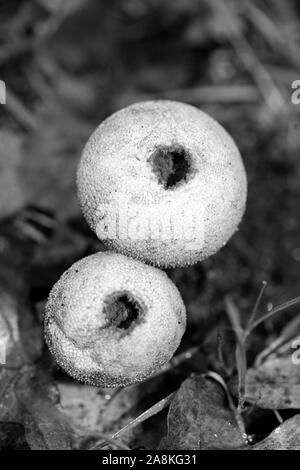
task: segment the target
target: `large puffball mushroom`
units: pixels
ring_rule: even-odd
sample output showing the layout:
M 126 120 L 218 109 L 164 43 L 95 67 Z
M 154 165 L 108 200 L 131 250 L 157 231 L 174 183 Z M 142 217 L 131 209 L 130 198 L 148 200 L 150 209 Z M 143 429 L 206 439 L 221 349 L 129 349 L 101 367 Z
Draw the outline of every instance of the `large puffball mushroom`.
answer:
M 155 268 L 119 254 L 105 252 L 89 256 L 75 263 L 62 276 L 54 286 L 50 294 L 46 308 L 44 323 L 46 341 L 57 363 L 70 375 L 78 380 L 92 385 L 104 387 L 114 387 L 125 386 L 145 379 L 158 369 L 172 357 L 179 345 L 186 326 L 185 308 L 178 290 L 165 273 Z
M 247 190 L 246 174 L 238 148 L 223 127 L 205 113 L 190 105 L 169 101 L 149 101 L 134 104 L 117 112 L 104 121 L 92 134 L 85 147 L 79 165 L 77 177 L 79 200 L 84 216 L 97 235 L 110 249 L 158 266 L 168 267 L 189 265 L 205 259 L 219 250 L 236 231 L 245 209 Z

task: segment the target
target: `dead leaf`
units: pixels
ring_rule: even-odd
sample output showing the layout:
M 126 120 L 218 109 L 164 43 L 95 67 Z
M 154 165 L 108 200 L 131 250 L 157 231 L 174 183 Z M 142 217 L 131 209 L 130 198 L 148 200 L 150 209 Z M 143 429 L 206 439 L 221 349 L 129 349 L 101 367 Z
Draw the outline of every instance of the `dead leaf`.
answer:
M 0 365 L 4 364 L 8 367 L 20 367 L 33 361 L 40 357 L 43 345 L 42 334 L 40 326 L 35 321 L 33 312 L 28 305 L 24 302 L 23 297 L 19 298 L 12 293 L 5 290 L 0 281 Z
M 235 449 L 242 447 L 245 443 L 242 435 L 237 425 L 233 411 L 228 408 L 227 401 L 223 388 L 216 382 L 201 375 L 192 375 L 184 381 L 170 406 L 168 417 L 168 434 L 162 440 L 159 448 L 163 450 L 202 450 Z
M 257 444 L 254 445 L 249 448 L 251 450 L 300 450 L 300 413 L 284 422 L 279 426 L 265 439 Z
M 26 443 L 24 426 L 22 424 L 18 423 L 0 422 L 0 450 L 30 450 L 27 441 Z
M 32 450 L 44 450 L 48 449 L 55 450 L 64 449 L 66 450 L 71 449 L 71 444 L 72 432 L 67 422 L 67 419 L 60 409 L 57 402 L 57 397 L 53 390 L 54 385 L 48 372 L 43 372 L 40 366 L 33 365 L 14 370 L 2 369 L 0 376 L 0 421 L 9 423 L 18 422 L 24 426 L 26 442 Z
M 1 355 L 0 360 L 0 422 L 9 423 L 18 423 L 24 426 L 26 441 L 31 449 L 71 449 L 70 441 L 71 433 L 63 415 L 57 405 L 57 394 L 53 393 L 54 385 L 47 364 L 41 364 L 41 358 L 43 349 L 42 328 L 35 316 L 27 295 L 28 287 L 25 282 L 27 271 L 22 267 L 28 265 L 32 250 L 26 251 L 23 245 L 19 246 L 12 236 L 8 238 L 9 230 L 5 231 L 2 223 L 1 232 L 4 249 L 1 252 L 0 263 L 1 267 L 0 274 L 0 351 Z M 22 251 L 22 257 L 18 251 Z
M 268 409 L 296 409 L 300 408 L 300 367 L 292 362 L 291 356 L 287 356 L 268 360 L 258 367 L 247 370 L 246 383 L 246 400 L 261 408 Z M 236 397 L 237 393 L 236 379 L 229 385 L 232 392 Z
M 71 431 L 64 414 L 59 410 L 58 405 L 55 401 L 52 392 L 53 383 L 44 371 L 40 368 L 38 369 L 34 367 L 23 375 L 16 388 L 16 394 L 22 406 L 23 416 L 23 420 L 26 438 L 31 450 L 71 450 Z

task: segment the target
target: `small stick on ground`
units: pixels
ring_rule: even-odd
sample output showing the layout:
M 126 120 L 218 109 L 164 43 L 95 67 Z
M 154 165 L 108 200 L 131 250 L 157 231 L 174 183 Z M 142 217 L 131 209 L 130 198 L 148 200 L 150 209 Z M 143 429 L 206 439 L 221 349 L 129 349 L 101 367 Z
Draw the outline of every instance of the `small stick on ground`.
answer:
M 223 18 L 224 24 L 224 34 L 236 53 L 244 67 L 252 77 L 272 114 L 276 117 L 286 110 L 286 101 L 280 90 L 275 83 L 272 77 L 266 68 L 261 63 L 254 50 L 243 33 L 239 25 L 239 19 L 234 11 L 227 2 L 219 0 L 211 0 L 210 5 L 217 15 Z
M 6 103 L 5 107 L 15 119 L 23 127 L 27 130 L 31 131 L 36 128 L 36 121 L 33 115 L 13 92 L 6 87 Z

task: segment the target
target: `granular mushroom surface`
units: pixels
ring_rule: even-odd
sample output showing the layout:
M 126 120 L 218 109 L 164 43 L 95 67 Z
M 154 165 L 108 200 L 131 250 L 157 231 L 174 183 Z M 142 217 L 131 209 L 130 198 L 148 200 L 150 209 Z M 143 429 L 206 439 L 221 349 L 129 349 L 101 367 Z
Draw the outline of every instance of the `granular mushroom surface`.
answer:
M 93 133 L 85 146 L 78 169 L 77 180 L 79 199 L 83 213 L 91 227 L 108 248 L 154 265 L 167 267 L 193 264 L 206 258 L 218 251 L 230 238 L 237 229 L 245 209 L 247 190 L 246 174 L 240 154 L 233 140 L 221 125 L 208 115 L 194 107 L 183 103 L 162 100 L 136 103 L 115 113 L 103 122 Z
M 93 254 L 77 262 L 66 271 L 54 286 L 49 296 L 44 320 L 46 342 L 57 363 L 69 374 L 78 380 L 95 386 L 110 387 L 125 386 L 145 379 L 158 369 L 172 357 L 179 345 L 186 326 L 185 308 L 179 292 L 176 287 L 163 271 L 113 252 Z

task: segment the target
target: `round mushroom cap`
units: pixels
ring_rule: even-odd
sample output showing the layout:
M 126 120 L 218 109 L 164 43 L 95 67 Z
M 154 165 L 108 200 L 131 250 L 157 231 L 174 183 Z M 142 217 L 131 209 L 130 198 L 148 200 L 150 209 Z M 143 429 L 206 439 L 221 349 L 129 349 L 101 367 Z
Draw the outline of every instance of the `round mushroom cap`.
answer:
M 93 133 L 85 146 L 78 168 L 77 181 L 80 206 L 90 226 L 109 249 L 155 265 L 166 267 L 184 266 L 196 263 L 216 253 L 230 238 L 237 229 L 245 209 L 247 190 L 246 174 L 240 154 L 233 140 L 220 124 L 203 112 L 192 106 L 182 103 L 162 100 L 136 103 L 117 112 L 104 121 Z
M 54 286 L 47 302 L 44 322 L 45 338 L 51 352 L 60 367 L 75 379 L 95 386 L 106 387 L 115 387 L 124 386 L 144 380 L 169 360 L 179 346 L 186 324 L 185 308 L 179 292 L 167 275 L 158 269 L 116 253 L 105 252 L 91 255 L 73 264 L 62 276 Z

